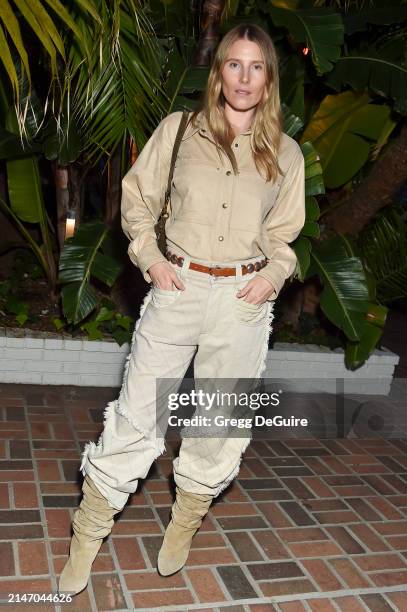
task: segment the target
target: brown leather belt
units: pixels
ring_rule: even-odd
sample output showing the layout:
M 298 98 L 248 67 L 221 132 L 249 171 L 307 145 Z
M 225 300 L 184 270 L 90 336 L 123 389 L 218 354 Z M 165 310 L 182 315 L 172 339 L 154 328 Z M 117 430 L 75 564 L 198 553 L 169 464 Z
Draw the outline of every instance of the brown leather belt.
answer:
M 197 271 L 207 273 L 214 276 L 236 276 L 236 268 L 223 268 L 218 266 L 212 267 L 202 265 L 194 262 L 190 262 L 189 268 Z M 261 269 L 268 263 L 266 258 L 253 264 L 242 265 L 242 275 L 248 274 Z M 170 262 L 179 266 L 182 267 L 184 260 L 184 258 L 168 251 L 166 251 L 165 256 Z

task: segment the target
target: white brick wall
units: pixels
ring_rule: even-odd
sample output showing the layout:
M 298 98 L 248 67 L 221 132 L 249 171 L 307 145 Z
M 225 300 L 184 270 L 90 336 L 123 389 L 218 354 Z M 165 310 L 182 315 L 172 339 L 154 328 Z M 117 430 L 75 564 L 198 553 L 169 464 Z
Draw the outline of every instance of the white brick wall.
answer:
M 43 360 L 43 349 L 38 347 L 26 348 L 23 343 L 25 338 L 22 338 L 18 340 L 22 340 L 21 346 L 13 348 L 5 347 L 3 357 L 6 357 L 11 360 L 16 359 L 20 360 L 23 359 L 27 359 L 32 361 L 39 360 Z
M 0 327 L 0 382 L 66 385 L 121 387 L 124 364 L 130 348 L 127 343 L 121 347 L 115 342 L 60 338 L 43 337 L 12 337 L 12 330 Z M 275 343 L 274 348 L 267 353 L 266 369 L 262 376 L 267 380 L 280 379 L 290 382 L 290 389 L 305 392 L 333 392 L 336 387 L 336 378 L 345 378 L 345 389 L 347 393 L 359 393 L 388 394 L 395 366 L 399 361 L 399 356 L 386 349 L 382 351 L 375 350 L 364 365 L 356 371 L 347 370 L 344 365 L 343 349 L 338 348 L 333 351 L 326 347 L 314 345 L 304 345 L 292 343 Z
M 92 351 L 87 351 L 83 350 L 80 352 L 75 352 L 74 355 L 79 355 L 79 359 L 82 364 L 87 363 L 112 364 L 112 366 L 125 359 L 126 356 L 130 349 L 130 348 L 126 343 L 126 353 L 122 352 L 122 351 L 114 353 L 110 352 L 106 352 L 102 349 L 100 352 Z
M 388 395 L 395 368 L 399 361 L 399 356 L 386 349 L 380 351 L 375 349 L 363 366 L 354 371 L 346 369 L 344 362 L 344 351 L 340 347 L 332 351 L 327 347 L 314 345 L 304 345 L 297 343 L 275 343 L 273 349 L 268 352 L 265 371 L 262 376 L 267 380 L 282 379 L 290 381 L 290 390 L 305 392 L 332 392 L 336 385 L 336 379 L 345 379 L 345 393 Z
M 54 334 L 46 333 L 42 334 L 23 330 L 17 330 L 18 337 L 13 337 L 13 330 L 6 328 L 0 328 L 0 382 L 90 386 L 121 386 L 125 359 L 131 347 L 127 344 L 120 347 L 115 341 L 91 341 L 58 337 Z
M 43 376 L 41 373 L 29 372 L 22 371 L 1 371 L 1 382 L 8 383 L 22 383 L 45 384 L 43 381 Z

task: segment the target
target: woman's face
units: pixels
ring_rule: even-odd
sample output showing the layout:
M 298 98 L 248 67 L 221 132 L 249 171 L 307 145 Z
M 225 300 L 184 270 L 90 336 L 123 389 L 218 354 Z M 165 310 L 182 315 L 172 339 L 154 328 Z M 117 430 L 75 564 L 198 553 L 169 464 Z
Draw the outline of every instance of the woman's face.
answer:
M 256 106 L 263 98 L 266 86 L 266 77 L 264 60 L 260 48 L 257 43 L 244 39 L 239 39 L 230 46 L 221 72 L 222 82 L 222 91 L 227 103 L 231 107 L 235 110 L 243 111 L 248 110 Z

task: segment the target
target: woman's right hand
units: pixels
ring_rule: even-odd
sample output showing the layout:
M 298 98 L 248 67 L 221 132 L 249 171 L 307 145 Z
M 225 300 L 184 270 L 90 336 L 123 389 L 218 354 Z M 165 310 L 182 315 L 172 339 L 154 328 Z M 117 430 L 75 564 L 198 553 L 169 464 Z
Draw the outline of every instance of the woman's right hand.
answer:
M 148 270 L 154 286 L 166 290 L 174 290 L 173 285 L 174 284 L 176 288 L 181 290 L 185 290 L 185 286 L 181 280 L 177 275 L 172 265 L 168 262 L 159 262 L 152 265 Z

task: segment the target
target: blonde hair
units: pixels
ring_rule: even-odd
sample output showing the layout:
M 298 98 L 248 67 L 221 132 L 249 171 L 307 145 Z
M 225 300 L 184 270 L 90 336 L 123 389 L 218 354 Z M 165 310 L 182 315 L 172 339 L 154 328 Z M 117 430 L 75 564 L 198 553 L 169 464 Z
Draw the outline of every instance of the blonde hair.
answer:
M 275 181 L 281 171 L 278 162 L 278 153 L 283 131 L 283 114 L 281 109 L 279 89 L 278 56 L 274 45 L 268 34 L 260 27 L 255 24 L 244 23 L 236 26 L 226 33 L 217 48 L 211 67 L 201 106 L 193 112 L 190 121 L 195 125 L 195 120 L 200 110 L 204 113 L 209 127 L 218 146 L 223 150 L 230 160 L 235 174 L 238 174 L 238 166 L 231 145 L 235 135 L 231 126 L 227 120 L 224 110 L 224 103 L 225 99 L 222 92 L 222 78 L 221 74 L 230 46 L 239 39 L 245 39 L 257 43 L 264 58 L 266 83 L 264 97 L 257 105 L 253 119 L 250 140 L 254 161 L 259 173 L 263 170 L 267 181 Z

